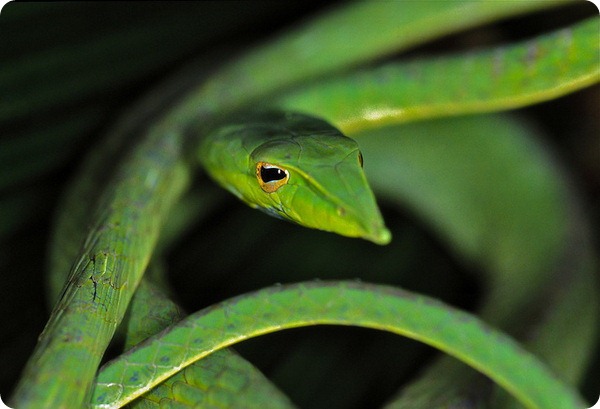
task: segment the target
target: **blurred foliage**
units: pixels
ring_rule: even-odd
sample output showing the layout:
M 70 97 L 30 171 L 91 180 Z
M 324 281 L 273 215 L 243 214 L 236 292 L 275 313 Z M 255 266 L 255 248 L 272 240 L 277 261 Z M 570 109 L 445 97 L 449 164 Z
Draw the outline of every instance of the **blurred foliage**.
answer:
M 388 283 L 431 295 L 468 310 L 476 307 L 481 299 L 483 266 L 514 271 L 527 270 L 516 254 L 530 251 L 528 245 L 553 235 L 553 231 L 524 231 L 516 226 L 501 227 L 507 213 L 519 213 L 523 223 L 544 226 L 538 222 L 567 191 L 565 205 L 580 223 L 570 227 L 583 235 L 591 234 L 597 256 L 600 219 L 600 86 L 595 86 L 564 97 L 523 109 L 502 117 L 469 117 L 401 127 L 393 132 L 404 136 L 394 142 L 403 159 L 395 163 L 404 167 L 400 172 L 422 197 L 411 196 L 401 209 L 388 199 L 393 192 L 380 191 L 385 217 L 394 234 L 394 241 L 386 248 L 296 227 L 267 217 L 214 190 L 210 217 L 178 239 L 168 258 L 175 296 L 190 311 L 238 294 L 278 282 L 346 278 Z M 44 295 L 45 252 L 50 235 L 50 223 L 60 195 L 86 154 L 116 117 L 150 88 L 200 54 L 209 56 L 215 66 L 238 51 L 276 34 L 279 30 L 331 5 L 318 2 L 166 2 L 107 4 L 98 3 L 9 3 L 0 14 L 0 130 L 0 275 L 2 279 L 0 309 L 4 317 L 0 346 L 0 394 L 9 394 L 48 316 Z M 434 351 L 417 343 L 387 334 L 358 329 L 306 328 L 270 335 L 241 344 L 238 351 L 261 369 L 303 407 L 369 407 L 382 403 L 434 356 Z M 443 38 L 403 53 L 402 58 L 461 50 L 519 40 L 574 23 L 598 12 L 589 2 L 500 21 Z M 471 232 L 464 237 L 443 236 L 469 228 L 470 220 L 463 220 L 459 228 L 433 225 L 427 221 L 449 206 L 471 206 L 473 219 L 478 217 L 478 205 L 498 204 L 493 195 L 518 197 L 533 207 L 526 209 L 497 208 L 497 219 L 472 222 L 472 226 L 488 226 L 488 231 Z M 385 160 L 369 163 L 368 158 L 387 154 L 368 144 L 375 137 L 384 138 L 391 130 L 383 128 L 364 140 L 367 172 L 386 176 Z M 600 375 L 600 347 L 581 388 L 590 402 L 597 398 Z M 455 191 L 477 191 L 470 203 L 435 202 L 436 194 L 449 199 Z M 450 168 L 428 166 L 444 155 L 461 157 L 469 166 Z M 515 181 L 502 176 L 516 174 L 539 179 L 541 184 L 530 181 L 517 193 Z M 452 129 L 465 143 L 451 146 L 435 136 Z M 554 178 L 567 186 L 558 193 L 542 183 Z M 482 128 L 499 133 L 477 142 Z M 499 244 L 493 234 L 494 230 L 510 231 Z M 208 182 L 201 177 L 195 189 L 205 189 Z M 523 285 L 524 296 L 538 284 Z M 374 373 L 365 381 L 356 373 Z M 486 254 L 487 260 L 476 259 L 473 254 Z M 550 255 L 543 253 L 535 257 L 541 261 Z M 455 185 L 435 183 L 451 179 Z M 433 169 L 431 174 L 413 169 Z

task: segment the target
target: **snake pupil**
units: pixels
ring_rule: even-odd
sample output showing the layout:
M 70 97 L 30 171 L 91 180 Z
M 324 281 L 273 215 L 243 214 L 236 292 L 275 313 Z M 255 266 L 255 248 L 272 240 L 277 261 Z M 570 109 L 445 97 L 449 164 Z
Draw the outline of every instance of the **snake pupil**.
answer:
M 270 168 L 265 167 L 263 166 L 260 171 L 260 175 L 264 183 L 281 180 L 285 178 L 286 174 L 282 169 L 274 167 Z
M 281 187 L 287 183 L 289 179 L 289 172 L 283 168 L 264 162 L 258 162 L 256 165 L 256 175 L 260 188 L 267 193 L 272 193 L 276 191 Z

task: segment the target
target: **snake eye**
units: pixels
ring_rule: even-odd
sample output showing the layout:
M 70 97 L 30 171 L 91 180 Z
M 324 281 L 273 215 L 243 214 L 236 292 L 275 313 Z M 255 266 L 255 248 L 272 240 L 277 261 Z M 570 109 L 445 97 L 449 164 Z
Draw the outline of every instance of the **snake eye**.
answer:
M 363 157 L 361 152 L 359 152 L 358 155 L 358 161 L 362 169 L 363 165 Z
M 256 166 L 256 176 L 262 190 L 268 193 L 274 192 L 287 183 L 289 179 L 289 175 L 288 171 L 280 167 L 264 162 L 258 162 Z

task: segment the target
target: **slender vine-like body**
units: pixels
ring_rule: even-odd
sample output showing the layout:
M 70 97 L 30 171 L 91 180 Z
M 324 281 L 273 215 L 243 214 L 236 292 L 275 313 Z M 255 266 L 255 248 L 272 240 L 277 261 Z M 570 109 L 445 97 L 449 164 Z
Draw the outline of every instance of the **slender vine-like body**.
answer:
M 530 59 L 530 67 L 541 70 L 540 82 L 530 82 L 531 73 L 518 70 L 507 75 L 503 58 L 527 55 L 528 44 L 515 44 L 499 53 L 473 53 L 463 67 L 463 58 L 438 61 L 424 60 L 415 62 L 417 70 L 403 64 L 328 79 L 325 75 L 395 50 L 398 45 L 414 45 L 412 38 L 398 34 L 398 18 L 410 21 L 402 2 L 364 3 L 322 18 L 224 67 L 181 103 L 153 119 L 151 126 L 135 115 L 131 127 L 118 128 L 105 144 L 93 153 L 70 194 L 59 223 L 55 259 L 64 258 L 53 273 L 62 283 L 71 267 L 64 289 L 12 399 L 18 409 L 87 407 L 100 361 L 132 299 L 151 299 L 143 276 L 152 263 L 159 236 L 169 213 L 174 211 L 199 161 L 214 179 L 252 206 L 299 224 L 386 244 L 390 239 L 362 169 L 362 157 L 356 143 L 319 118 L 291 112 L 296 110 L 322 116 L 346 132 L 408 120 L 508 108 L 572 91 L 599 80 L 596 20 L 588 20 L 573 30 L 534 40 L 546 50 L 556 50 L 567 64 L 564 72 L 545 71 L 540 68 L 554 67 L 555 56 L 540 52 Z M 169 359 L 184 356 L 185 365 L 194 360 L 186 356 L 185 328 L 173 324 L 179 316 L 173 315 L 152 329 L 154 333 L 172 324 L 164 333 L 123 358 L 143 356 L 137 368 L 142 371 L 158 369 L 154 381 L 139 385 L 140 376 L 125 363 L 126 370 L 118 373 L 122 360 L 107 366 L 96 396 L 99 407 L 114 394 L 124 403 L 155 387 L 146 396 L 156 392 L 155 383 L 181 368 L 170 366 Z M 533 365 L 544 385 L 542 394 L 537 394 L 535 385 L 525 388 L 505 369 L 518 360 L 512 352 L 500 357 L 484 352 L 475 366 L 483 369 L 530 407 L 543 407 L 553 389 L 565 404 L 576 408 L 581 402 L 574 391 L 554 381 L 542 365 Z M 497 16 L 537 7 L 542 2 L 524 2 L 515 7 L 505 2 L 490 2 L 481 8 L 479 2 L 444 2 L 439 11 L 427 11 L 427 1 L 415 14 L 425 21 L 451 21 L 450 27 L 464 27 Z M 369 297 L 378 296 L 378 291 L 353 291 L 349 303 L 340 305 L 340 318 L 315 319 L 321 323 L 361 323 L 360 311 L 345 316 L 355 299 L 369 306 Z M 429 315 L 420 316 L 419 298 L 408 304 L 408 318 L 418 325 L 394 330 L 423 340 L 423 333 L 413 333 L 415 328 L 430 333 Z M 297 305 L 301 317 L 289 325 L 303 325 L 311 320 L 301 291 L 286 291 L 282 305 Z M 434 84 L 448 68 L 448 60 L 457 74 L 447 95 L 433 89 L 413 85 Z M 371 30 L 363 46 L 346 47 L 352 21 L 360 21 L 362 30 Z M 476 76 L 481 65 L 496 82 L 484 81 L 483 89 L 461 79 L 468 75 Z M 262 105 L 286 111 L 236 116 L 232 112 L 247 111 L 262 98 Z M 428 337 L 431 344 L 446 350 L 457 339 Z M 167 346 L 159 362 L 152 361 L 152 345 Z M 287 89 L 312 76 L 322 78 L 323 82 Z M 421 39 L 433 35 L 439 27 L 429 24 Z M 220 343 L 218 348 L 250 335 L 243 334 Z M 260 293 L 259 305 L 270 305 L 268 294 Z M 132 329 L 147 317 L 136 316 L 129 325 Z M 586 276 L 581 287 L 593 289 L 593 281 Z M 465 7 L 474 11 L 449 20 Z M 465 350 L 459 354 L 467 363 L 474 363 Z M 361 325 L 378 327 L 374 320 L 366 319 Z M 565 303 L 565 310 L 580 308 L 576 303 Z M 330 108 L 315 113 L 318 102 Z M 325 296 L 315 310 L 329 305 Z M 410 93 L 402 87 L 413 79 Z M 378 184 L 392 187 L 392 181 L 382 180 Z M 391 299 L 382 306 L 397 305 Z M 241 85 L 231 93 L 232 83 Z M 265 98 L 280 91 L 276 99 Z M 365 157 L 366 164 L 378 158 Z M 331 60 L 316 57 L 335 55 Z M 469 316 L 459 315 L 464 324 Z M 325 294 L 338 294 L 336 288 Z M 444 317 L 443 308 L 436 317 Z M 335 38 L 340 32 L 344 41 Z

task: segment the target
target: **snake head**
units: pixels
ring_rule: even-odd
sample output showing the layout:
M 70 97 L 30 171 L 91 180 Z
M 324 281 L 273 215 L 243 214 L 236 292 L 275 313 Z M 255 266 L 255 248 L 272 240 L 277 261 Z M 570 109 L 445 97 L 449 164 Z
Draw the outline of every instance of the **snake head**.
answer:
M 229 151 L 229 156 L 236 156 L 232 150 L 242 152 L 226 171 L 210 172 L 213 166 L 205 166 L 216 180 L 251 206 L 276 217 L 291 221 L 303 226 L 336 233 L 344 236 L 364 238 L 378 244 L 388 244 L 392 237 L 384 223 L 373 193 L 366 178 L 362 165 L 363 159 L 356 142 L 322 120 L 298 114 L 287 114 L 253 124 L 235 125 L 211 143 L 204 149 Z M 227 148 L 215 146 L 218 140 L 226 141 Z M 224 156 L 216 161 L 228 162 Z

